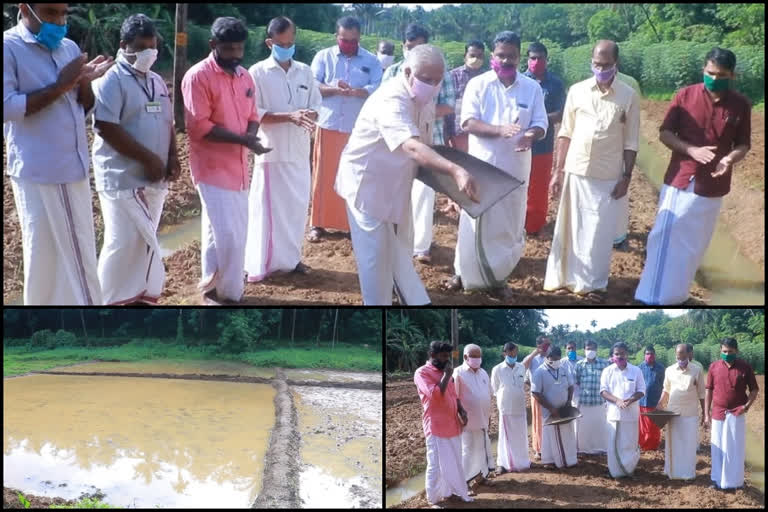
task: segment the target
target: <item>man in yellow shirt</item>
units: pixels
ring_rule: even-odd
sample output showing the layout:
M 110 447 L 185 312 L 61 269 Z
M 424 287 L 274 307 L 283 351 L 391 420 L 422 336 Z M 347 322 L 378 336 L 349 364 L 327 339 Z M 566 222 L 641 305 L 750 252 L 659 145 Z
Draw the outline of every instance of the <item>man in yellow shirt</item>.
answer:
M 550 291 L 565 288 L 576 294 L 587 294 L 590 299 L 602 302 L 607 285 L 617 218 L 620 212 L 620 199 L 627 194 L 638 148 L 640 116 L 640 103 L 638 95 L 630 86 L 616 78 L 616 64 L 619 53 L 618 45 L 614 41 L 601 40 L 596 43 L 592 55 L 592 69 L 594 77 L 573 85 L 570 89 L 567 97 L 557 143 L 555 171 L 550 184 L 550 191 L 554 197 L 562 191 L 551 250 L 547 264 L 544 289 Z
M 677 344 L 676 349 L 677 361 L 666 369 L 660 404 L 666 404 L 661 408 L 681 414 L 672 418 L 666 427 L 665 440 L 665 460 L 664 473 L 671 479 L 691 480 L 695 478 L 696 468 L 696 452 L 698 444 L 697 400 L 701 407 L 702 414 L 700 422 L 703 426 L 704 419 L 705 377 L 702 367 L 690 363 L 686 344 Z

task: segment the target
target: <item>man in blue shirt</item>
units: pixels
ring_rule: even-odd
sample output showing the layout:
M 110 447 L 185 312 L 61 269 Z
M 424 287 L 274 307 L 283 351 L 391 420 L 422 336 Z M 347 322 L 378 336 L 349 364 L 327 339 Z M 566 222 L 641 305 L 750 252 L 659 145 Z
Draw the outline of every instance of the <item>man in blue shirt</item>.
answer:
M 533 143 L 532 148 L 532 158 L 529 182 L 525 229 L 528 235 L 537 234 L 545 224 L 548 208 L 548 188 L 553 162 L 555 125 L 561 122 L 566 97 L 564 85 L 561 79 L 547 69 L 547 48 L 539 42 L 530 43 L 527 51 L 528 55 L 528 70 L 523 74 L 537 81 L 541 85 L 544 95 L 544 100 L 549 124 L 545 137 Z
M 655 410 L 660 399 L 663 389 L 665 370 L 665 366 L 655 360 L 655 351 L 654 346 L 650 345 L 645 348 L 644 360 L 639 366 L 641 372 L 646 383 L 646 392 L 639 402 L 641 413 Z M 655 450 L 659 448 L 661 439 L 661 430 L 648 417 L 641 414 L 640 418 L 639 433 L 639 442 L 640 448 L 644 451 Z

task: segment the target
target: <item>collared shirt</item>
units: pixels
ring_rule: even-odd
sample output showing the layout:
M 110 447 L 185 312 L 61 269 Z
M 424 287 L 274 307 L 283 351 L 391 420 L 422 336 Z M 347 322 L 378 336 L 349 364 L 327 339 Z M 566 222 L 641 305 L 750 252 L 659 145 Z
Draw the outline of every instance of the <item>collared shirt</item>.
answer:
M 233 76 L 218 66 L 212 52 L 207 58 L 191 67 L 184 76 L 182 82 L 182 91 L 185 110 L 185 120 L 189 138 L 189 162 L 193 184 L 204 183 L 231 190 L 246 190 L 249 184 L 248 173 L 248 148 L 243 145 L 208 141 L 204 137 L 217 125 L 239 135 L 245 135 L 249 122 L 258 122 L 256 105 L 258 92 L 250 75 L 243 67 L 238 66 Z
M 466 431 L 476 431 L 489 428 L 489 423 L 491 411 L 491 399 L 493 392 L 488 374 L 484 369 L 480 368 L 476 371 L 472 370 L 466 362 L 454 370 L 454 377 L 457 396 L 461 402 L 463 408 L 467 411 L 468 419 L 467 425 L 463 426 Z
M 526 375 L 526 379 L 529 383 L 532 382 L 532 377 L 533 373 L 537 370 L 540 365 L 543 364 L 546 359 L 545 355 L 537 355 L 532 358 L 529 364 L 529 368 L 527 370 Z
M 547 114 L 563 110 L 565 104 L 566 96 L 565 88 L 563 83 L 559 77 L 549 71 L 545 71 L 545 75 L 541 81 L 528 69 L 524 74 L 538 82 L 543 90 L 545 106 Z M 532 146 L 532 156 L 553 153 L 554 149 L 555 125 L 549 125 L 544 138 L 534 142 Z
M 435 99 L 435 105 L 447 105 L 455 107 L 457 103 L 456 89 L 455 88 L 449 72 L 445 72 L 441 85 L 441 89 Z M 436 145 L 444 145 L 446 142 L 444 136 L 446 117 L 435 118 L 432 139 L 432 143 Z M 404 61 L 401 61 L 387 68 L 382 79 L 382 83 L 400 74 Z
M 287 73 L 274 58 L 271 56 L 251 66 L 249 71 L 258 91 L 257 114 L 260 123 L 266 113 L 288 113 L 303 109 L 310 109 L 319 113 L 322 102 L 322 97 L 313 76 L 311 68 L 306 64 L 292 60 Z M 308 162 L 310 150 L 310 132 L 290 122 L 260 124 L 260 134 L 262 146 L 273 148 L 271 152 L 256 156 L 256 162 Z
M 619 399 L 624 400 L 628 399 L 637 392 L 645 393 L 646 387 L 642 373 L 637 366 L 628 363 L 624 370 L 619 369 L 617 365 L 613 363 L 606 368 L 601 374 L 600 391 L 607 391 Z M 626 409 L 621 409 L 612 402 L 608 401 L 607 421 L 638 421 L 640 412 L 638 401 L 632 402 Z
M 356 56 L 348 57 L 341 53 L 340 48 L 336 45 L 329 48 L 323 49 L 316 53 L 311 64 L 311 69 L 317 82 L 330 86 L 335 86 L 341 80 L 349 84 L 351 88 L 363 88 L 369 93 L 368 98 L 349 97 L 338 95 L 322 97 L 322 105 L 317 123 L 322 128 L 350 134 L 364 103 L 380 85 L 382 76 L 381 64 L 375 55 L 359 46 Z
M 692 364 L 698 366 L 703 372 L 703 365 L 699 362 L 694 359 L 695 360 L 690 360 L 690 363 L 688 364 Z
M 604 93 L 599 90 L 596 79 L 593 77 L 571 86 L 566 99 L 561 126 L 558 136 L 571 139 L 564 170 L 570 173 L 605 180 L 618 180 L 624 172 L 624 161 L 623 154 L 625 150 L 639 151 L 640 103 L 637 93 L 624 82 L 614 79 L 608 91 Z
M 753 369 L 744 359 L 737 358 L 730 367 L 721 359 L 714 362 L 710 365 L 705 388 L 712 390 L 712 406 L 711 417 L 715 420 L 725 420 L 726 410 L 731 410 L 748 402 L 747 389 L 751 392 L 758 389 Z
M 639 366 L 646 384 L 646 393 L 639 402 L 640 406 L 653 408 L 657 407 L 659 401 L 663 390 L 664 384 L 665 368 L 660 362 L 655 362 L 651 368 L 644 360 Z
M 461 434 L 461 426 L 458 416 L 457 395 L 453 376 L 449 381 L 444 392 L 440 392 L 439 385 L 444 373 L 429 362 L 415 371 L 414 379 L 423 408 L 422 422 L 425 437 L 432 435 L 447 438 L 455 437 Z
M 455 114 L 450 115 L 445 117 L 445 132 L 447 137 L 451 137 L 461 135 L 465 132 L 460 127 L 461 111 L 461 106 L 464 93 L 469 80 L 485 72 L 483 69 L 474 70 L 470 69 L 465 64 L 450 71 L 450 75 L 452 80 L 455 92 Z
M 705 378 L 703 372 L 700 367 L 690 364 L 685 369 L 681 369 L 677 363 L 666 368 L 664 376 L 663 386 L 663 390 L 669 394 L 669 399 L 666 409 L 680 414 L 683 416 L 698 416 L 699 400 L 705 399 Z
M 576 368 L 576 364 L 585 357 L 577 355 L 577 360 L 572 361 L 566 357 L 561 358 L 561 367 L 565 368 L 570 372 L 574 379 L 575 384 L 576 373 L 575 375 Z
M 574 385 L 573 377 L 567 369 L 561 367 L 556 370 L 551 369 L 548 365 L 542 363 L 533 374 L 531 382 L 531 393 L 540 393 L 550 405 L 556 408 L 562 407 L 568 404 L 568 388 Z M 551 414 L 550 411 L 542 406 L 542 414 L 543 420 L 547 420 Z
M 118 125 L 144 147 L 159 157 L 167 167 L 173 132 L 173 111 L 168 89 L 160 75 L 151 71 L 145 76 L 139 75 L 121 54 L 116 63 L 101 78 L 94 80 L 92 85 L 95 97 L 94 122 L 101 121 Z M 127 190 L 143 187 L 168 188 L 165 180 L 153 182 L 146 177 L 143 163 L 120 153 L 113 147 L 94 128 L 93 151 L 93 162 L 96 190 Z
M 434 105 L 431 101 L 420 110 L 412 100 L 404 77 L 401 73 L 396 79 L 388 81 L 370 97 L 362 109 L 348 142 L 341 156 L 335 186 L 336 192 L 358 210 L 379 220 L 401 224 L 411 215 L 410 202 L 412 184 L 417 172 L 417 163 L 407 155 L 400 145 L 412 137 L 419 137 L 422 143 L 429 144 L 431 140 L 431 131 L 434 120 Z
M 604 359 L 596 357 L 594 362 L 590 363 L 588 359 L 583 359 L 576 364 L 576 377 L 575 381 L 579 386 L 579 404 L 588 406 L 601 405 L 607 401 L 600 395 L 600 389 L 601 375 L 604 369 L 608 367 L 611 363 Z
M 636 79 L 631 76 L 625 74 L 617 71 L 616 77 L 634 89 L 638 96 L 642 98 L 642 94 L 640 86 Z
M 491 375 L 491 382 L 492 388 L 497 399 L 497 404 L 500 414 L 520 416 L 526 414 L 524 385 L 526 369 L 520 362 L 516 362 L 512 368 L 505 361 L 493 367 Z
M 466 127 L 465 123 L 470 119 L 476 119 L 492 125 L 500 125 L 516 123 L 522 127 L 521 132 L 511 138 L 499 137 L 480 137 L 470 134 L 468 140 L 469 153 L 474 156 L 494 165 L 501 170 L 524 182 L 528 182 L 530 171 L 531 151 L 517 152 L 515 149 L 525 131 L 533 127 L 540 127 L 545 133 L 548 127 L 548 122 L 542 89 L 537 82 L 521 74 L 517 75 L 514 83 L 508 87 L 504 86 L 495 73 L 491 70 L 476 77 L 468 82 L 462 102 L 461 124 Z
M 46 184 L 60 184 L 77 182 L 88 178 L 89 159 L 85 120 L 88 114 L 78 100 L 79 88 L 75 87 L 35 114 L 25 117 L 27 106 L 27 95 L 54 84 L 63 68 L 82 54 L 77 44 L 65 37 L 58 48 L 52 51 L 40 44 L 21 21 L 16 26 L 3 32 L 3 129 L 8 159 L 7 175 L 32 182 Z
M 708 146 L 716 146 L 715 156 L 709 164 L 701 164 L 688 155 L 673 151 L 664 179 L 664 184 L 684 190 L 694 178 L 694 194 L 706 197 L 720 197 L 726 195 L 730 190 L 732 170 L 717 178 L 711 176 L 720 160 L 738 146 L 742 145 L 751 146 L 751 105 L 748 99 L 736 91 L 730 90 L 716 103 L 701 82 L 681 89 L 675 96 L 659 129 L 672 132 L 682 140 L 697 147 Z

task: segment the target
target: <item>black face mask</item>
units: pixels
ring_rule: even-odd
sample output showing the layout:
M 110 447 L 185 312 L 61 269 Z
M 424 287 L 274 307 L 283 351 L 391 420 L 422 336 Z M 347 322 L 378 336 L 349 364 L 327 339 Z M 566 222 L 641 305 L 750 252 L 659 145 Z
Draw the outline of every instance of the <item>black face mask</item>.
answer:
M 227 59 L 223 59 L 219 57 L 218 51 L 214 50 L 214 57 L 218 65 L 223 68 L 229 69 L 234 71 L 239 64 L 241 63 L 242 59 L 237 58 Z
M 432 359 L 430 363 L 440 370 L 444 369 L 447 363 L 447 361 L 444 361 L 442 362 L 437 359 Z

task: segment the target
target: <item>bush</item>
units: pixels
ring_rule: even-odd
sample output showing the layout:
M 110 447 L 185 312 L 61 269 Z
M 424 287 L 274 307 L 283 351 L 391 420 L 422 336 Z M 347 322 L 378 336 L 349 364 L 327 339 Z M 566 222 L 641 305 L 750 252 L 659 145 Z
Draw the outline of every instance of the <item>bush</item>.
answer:
M 756 343 L 743 344 L 739 343 L 739 355 L 751 365 L 756 374 L 765 374 L 765 369 L 764 363 L 765 357 L 765 345 Z
M 55 336 L 53 332 L 48 329 L 43 330 L 34 332 L 31 338 L 29 345 L 32 349 L 44 350 L 54 348 L 55 346 Z
M 59 329 L 55 335 L 55 347 L 71 347 L 77 345 L 77 338 L 75 334 L 71 332 L 61 329 Z

